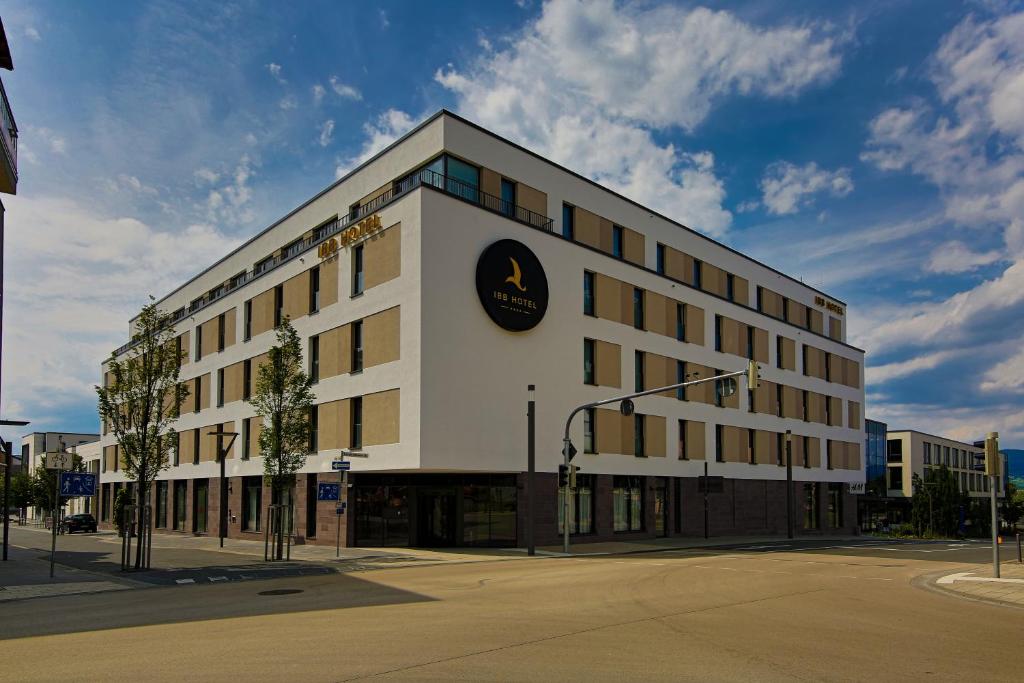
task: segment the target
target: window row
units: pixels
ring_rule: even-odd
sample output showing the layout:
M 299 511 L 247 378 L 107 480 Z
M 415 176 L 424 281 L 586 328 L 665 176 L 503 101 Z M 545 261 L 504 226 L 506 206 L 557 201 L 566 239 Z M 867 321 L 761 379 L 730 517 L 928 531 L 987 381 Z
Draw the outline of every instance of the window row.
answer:
M 973 469 L 977 465 L 982 464 L 984 456 L 981 452 L 973 451 L 927 442 L 923 442 L 923 463 L 927 465 L 944 465 L 951 468 Z

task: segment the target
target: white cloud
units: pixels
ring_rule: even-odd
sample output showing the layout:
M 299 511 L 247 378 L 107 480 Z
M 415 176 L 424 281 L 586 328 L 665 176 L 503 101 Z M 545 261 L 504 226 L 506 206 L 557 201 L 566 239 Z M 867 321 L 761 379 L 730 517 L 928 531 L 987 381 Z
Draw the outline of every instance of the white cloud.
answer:
M 962 242 L 954 240 L 937 246 L 934 250 L 925 268 L 930 272 L 937 273 L 959 273 L 972 271 L 979 267 L 992 264 L 1005 258 L 1003 252 L 996 250 L 984 252 L 975 252 Z
M 367 139 L 360 151 L 356 156 L 341 163 L 337 166 L 335 175 L 338 179 L 368 159 L 372 157 L 414 127 L 416 122 L 405 112 L 394 109 L 390 109 L 378 116 L 376 122 L 365 124 L 364 129 Z
M 287 84 L 287 80 L 282 75 L 282 66 L 276 63 L 270 63 L 266 65 L 268 71 L 277 83 L 283 85 Z
M 312 95 L 314 103 L 318 105 L 321 103 L 326 92 L 325 88 L 319 83 L 312 86 Z
M 659 143 L 652 132 L 671 127 L 695 130 L 717 102 L 734 95 L 788 97 L 835 77 L 840 65 L 837 40 L 817 26 L 762 28 L 746 23 L 727 12 L 638 4 L 617 4 L 609 0 L 585 3 L 558 0 L 545 4 L 540 17 L 508 41 L 506 50 L 487 53 L 467 69 L 446 68 L 437 72 L 435 80 L 457 95 L 459 112 L 618 191 L 707 233 L 721 235 L 731 223 L 731 214 L 722 207 L 726 191 L 716 175 L 712 154 Z
M 226 174 L 225 182 L 209 191 L 204 202 L 206 219 L 212 223 L 223 222 L 233 225 L 248 224 L 256 218 L 251 206 L 252 192 L 249 183 L 254 173 L 255 161 L 247 154 L 243 154 L 230 173 Z M 206 178 L 214 178 L 209 183 L 214 183 L 221 175 L 211 172 L 206 174 Z
M 383 9 L 378 9 L 378 17 L 381 28 L 385 30 L 389 28 L 390 24 L 387 12 Z
M 901 403 L 893 401 L 869 403 L 872 418 L 887 423 L 890 429 L 910 428 L 967 442 L 972 442 L 981 438 L 989 431 L 999 431 L 1002 444 L 1024 441 L 1024 412 L 1014 405 L 989 406 L 945 407 L 938 409 L 933 405 L 922 403 Z
M 116 181 L 112 181 L 109 185 L 110 189 L 114 191 L 126 191 L 150 197 L 155 197 L 160 193 L 157 189 L 142 182 L 136 176 L 127 174 L 118 174 Z
M 357 89 L 342 82 L 341 82 L 337 76 L 331 76 L 329 79 L 329 83 L 334 92 L 341 97 L 358 101 L 362 99 L 362 95 Z
M 865 384 L 879 384 L 894 379 L 911 375 L 923 370 L 933 369 L 957 355 L 957 352 L 945 351 L 932 353 L 913 357 L 908 360 L 877 366 L 870 366 L 865 368 Z
M 29 138 L 31 142 L 39 142 L 51 152 L 55 154 L 64 155 L 67 151 L 67 144 L 64 137 L 51 129 L 44 127 L 28 126 Z
M 293 95 L 288 95 L 281 99 L 279 103 L 279 107 L 283 110 L 287 111 L 296 109 L 298 105 L 297 99 Z
M 854 188 L 849 169 L 843 168 L 831 171 L 819 168 L 815 162 L 810 162 L 803 166 L 797 166 L 788 162 L 777 162 L 768 166 L 760 183 L 763 203 L 770 214 L 782 215 L 795 213 L 801 208 L 812 204 L 814 195 L 826 193 L 836 197 L 847 196 Z
M 219 180 L 220 174 L 208 168 L 202 167 L 194 171 L 194 176 L 198 182 L 199 181 L 209 184 L 213 184 Z
M 1024 393 L 1024 348 L 1008 358 L 994 366 L 986 372 L 980 387 L 983 391 L 994 392 L 1003 392 Z
M 178 232 L 160 231 L 132 217 L 103 215 L 69 199 L 18 196 L 4 199 L 8 210 L 7 250 L 9 271 L 6 276 L 4 342 L 4 380 L 16 388 L 17 413 L 35 421 L 54 411 L 96 403 L 92 387 L 99 381 L 99 363 L 128 337 L 128 319 L 138 312 L 148 293 L 160 296 L 190 276 L 214 254 L 227 253 L 238 242 L 207 225 L 192 225 Z M 12 408 L 14 391 L 5 391 L 4 412 Z
M 34 26 L 28 25 L 30 26 L 26 26 L 24 32 L 25 36 L 35 42 L 41 42 L 41 36 L 38 30 Z
M 319 143 L 321 147 L 326 147 L 331 141 L 334 129 L 335 123 L 333 119 L 329 119 L 324 122 L 320 128 Z

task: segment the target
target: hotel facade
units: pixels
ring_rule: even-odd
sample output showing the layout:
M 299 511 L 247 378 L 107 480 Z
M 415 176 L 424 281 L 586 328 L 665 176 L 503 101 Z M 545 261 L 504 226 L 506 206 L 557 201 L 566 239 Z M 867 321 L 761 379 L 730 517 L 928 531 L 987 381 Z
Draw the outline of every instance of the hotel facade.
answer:
M 745 368 L 749 358 L 761 363 L 761 387 L 728 395 L 713 383 L 635 400 L 635 414 L 626 417 L 614 406 L 584 411 L 571 425 L 579 474 L 570 495 L 573 542 L 705 533 L 705 509 L 697 478 L 706 473 L 725 478 L 720 491 L 707 496 L 710 535 L 779 533 L 786 531 L 785 431 L 792 431 L 793 507 L 797 529 L 808 533 L 854 531 L 857 509 L 849 485 L 863 483 L 863 351 L 846 344 L 846 305 L 446 111 L 441 112 L 158 302 L 171 314 L 184 359 L 180 379 L 191 389 L 175 425 L 179 445 L 150 494 L 157 531 L 218 534 L 220 486 L 214 428 L 240 433 L 226 458 L 228 537 L 262 538 L 270 496 L 257 443 L 261 422 L 247 402 L 260 364 L 275 341 L 274 325 L 287 316 L 301 337 L 318 401 L 311 418 L 310 454 L 291 494 L 297 542 L 333 544 L 339 523 L 343 545 L 525 545 L 528 385 L 536 385 L 536 542 L 557 543 L 562 521 L 558 475 L 565 419 L 578 404 Z M 125 486 L 115 438 L 103 428 L 100 519 L 107 526 L 115 490 Z M 317 501 L 317 484 L 339 481 L 330 464 L 344 448 L 367 453 L 353 461 L 343 516 L 333 501 Z

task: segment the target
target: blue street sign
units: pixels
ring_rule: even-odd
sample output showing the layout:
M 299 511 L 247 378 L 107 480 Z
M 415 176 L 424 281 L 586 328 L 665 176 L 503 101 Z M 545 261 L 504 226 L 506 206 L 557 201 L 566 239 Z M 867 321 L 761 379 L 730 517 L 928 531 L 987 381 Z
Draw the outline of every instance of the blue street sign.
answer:
M 332 461 L 332 470 L 337 471 L 347 471 L 351 469 L 351 463 L 348 461 L 340 460 Z
M 60 476 L 60 491 L 62 497 L 71 497 L 92 496 L 96 495 L 96 474 L 90 473 L 66 472 L 62 472 Z
M 336 510 L 336 514 L 339 515 L 343 515 L 345 512 L 346 506 L 346 502 L 342 501 L 337 505 Z
M 337 483 L 318 483 L 317 501 L 335 501 L 339 500 L 340 485 Z

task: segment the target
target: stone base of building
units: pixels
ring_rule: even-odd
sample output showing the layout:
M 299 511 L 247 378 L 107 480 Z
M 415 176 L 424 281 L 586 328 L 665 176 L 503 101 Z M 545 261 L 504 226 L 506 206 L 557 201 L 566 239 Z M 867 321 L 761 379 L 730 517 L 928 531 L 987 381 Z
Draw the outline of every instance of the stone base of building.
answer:
M 298 474 L 295 488 L 284 502 L 291 504 L 295 543 L 335 545 L 339 528 L 342 546 L 397 547 L 525 547 L 527 543 L 527 474 L 377 474 L 350 474 L 348 491 L 342 491 L 345 513 L 337 515 L 338 501 L 317 501 L 318 483 L 338 483 L 337 474 Z M 698 490 L 698 478 L 580 475 L 571 498 L 570 527 L 574 543 L 648 539 L 667 536 L 716 537 L 786 534 L 787 528 L 785 481 L 725 479 L 721 492 L 706 495 Z M 221 504 L 219 478 L 157 482 L 150 496 L 156 533 L 179 533 L 218 536 Z M 791 505 L 796 534 L 857 533 L 858 505 L 845 484 L 794 481 Z M 227 478 L 227 538 L 263 540 L 272 491 L 259 476 Z M 535 543 L 540 546 L 561 544 L 562 499 L 555 473 L 536 473 Z M 112 504 L 116 485 L 103 483 L 100 498 L 100 528 L 112 528 Z

